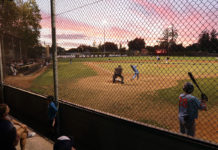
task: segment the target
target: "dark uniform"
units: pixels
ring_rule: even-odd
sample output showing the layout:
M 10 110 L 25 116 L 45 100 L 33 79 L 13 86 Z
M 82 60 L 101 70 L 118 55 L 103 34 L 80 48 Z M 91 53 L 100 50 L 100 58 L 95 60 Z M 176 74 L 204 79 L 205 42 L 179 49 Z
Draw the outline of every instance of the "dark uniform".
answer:
M 115 83 L 117 77 L 120 77 L 121 79 L 121 83 L 123 84 L 124 83 L 123 79 L 124 81 L 124 77 L 122 75 L 122 70 L 123 70 L 121 66 L 120 65 L 116 68 L 115 69 L 113 77 L 113 83 Z

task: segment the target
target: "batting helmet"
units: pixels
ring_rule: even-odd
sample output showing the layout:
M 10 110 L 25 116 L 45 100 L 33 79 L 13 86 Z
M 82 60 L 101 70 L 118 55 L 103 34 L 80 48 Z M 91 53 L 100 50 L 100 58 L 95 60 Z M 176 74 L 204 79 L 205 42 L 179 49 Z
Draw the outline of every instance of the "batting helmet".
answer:
M 183 87 L 183 91 L 189 94 L 190 94 L 194 91 L 194 87 L 192 83 L 190 82 L 186 82 Z

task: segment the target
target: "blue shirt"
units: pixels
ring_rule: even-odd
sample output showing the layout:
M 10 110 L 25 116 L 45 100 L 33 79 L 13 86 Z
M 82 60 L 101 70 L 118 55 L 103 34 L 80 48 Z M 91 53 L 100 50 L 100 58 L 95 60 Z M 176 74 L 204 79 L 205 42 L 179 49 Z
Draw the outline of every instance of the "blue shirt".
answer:
M 54 102 L 50 102 L 48 106 L 48 117 L 51 121 L 52 120 L 56 117 L 56 112 L 57 114 L 58 109 L 55 104 Z
M 194 119 L 198 118 L 198 109 L 203 109 L 207 106 L 202 105 L 201 101 L 199 101 L 196 97 L 191 95 L 192 94 L 184 94 L 184 93 L 179 96 L 179 118 L 186 116 L 187 116 L 191 119 L 193 120 Z
M 131 66 L 133 70 L 135 73 L 139 73 L 138 69 L 137 71 L 137 66 L 133 65 Z

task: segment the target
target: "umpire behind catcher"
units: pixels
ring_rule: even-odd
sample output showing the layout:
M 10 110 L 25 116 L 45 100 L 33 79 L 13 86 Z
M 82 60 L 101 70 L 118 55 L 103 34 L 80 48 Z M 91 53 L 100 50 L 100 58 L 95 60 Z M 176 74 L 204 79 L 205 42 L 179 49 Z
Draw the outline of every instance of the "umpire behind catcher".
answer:
M 120 64 L 117 68 L 116 67 L 114 72 L 113 79 L 113 83 L 115 83 L 117 77 L 120 77 L 121 79 L 121 84 L 124 84 L 124 77 L 122 75 L 122 70 L 123 70 Z

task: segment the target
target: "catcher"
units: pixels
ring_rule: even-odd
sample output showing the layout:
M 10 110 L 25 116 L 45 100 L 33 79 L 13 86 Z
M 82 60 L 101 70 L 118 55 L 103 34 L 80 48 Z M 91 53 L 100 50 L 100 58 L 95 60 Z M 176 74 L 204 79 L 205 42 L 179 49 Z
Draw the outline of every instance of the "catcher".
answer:
M 206 95 L 204 94 L 201 95 L 201 100 L 190 94 L 194 91 L 194 87 L 192 83 L 190 82 L 186 82 L 183 87 L 184 94 L 183 92 L 179 97 L 179 113 L 180 131 L 181 133 L 186 134 L 190 136 L 195 136 L 195 119 L 199 118 L 198 117 L 198 109 L 203 110 L 207 110 L 206 102 L 208 99 Z
M 124 77 L 122 75 L 122 70 L 123 70 L 120 64 L 117 68 L 116 67 L 114 72 L 113 79 L 113 83 L 115 83 L 117 77 L 120 77 L 121 79 L 121 84 L 124 84 Z

